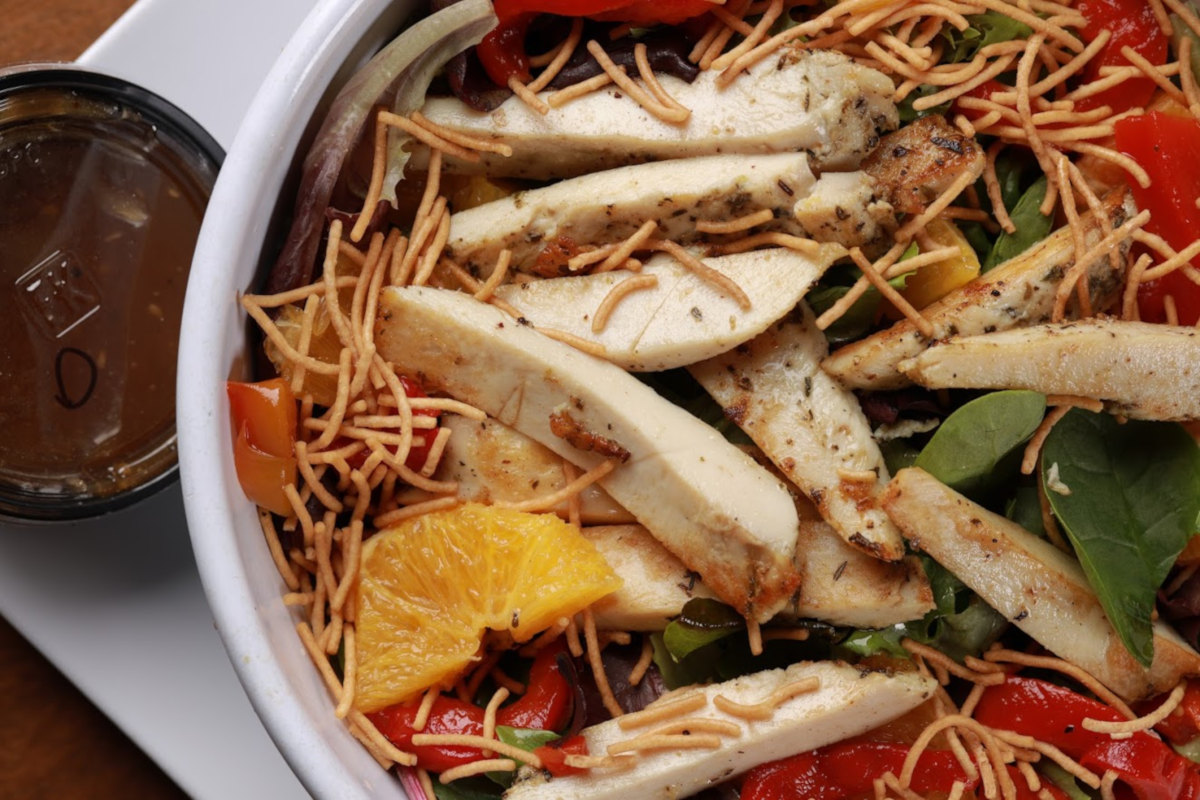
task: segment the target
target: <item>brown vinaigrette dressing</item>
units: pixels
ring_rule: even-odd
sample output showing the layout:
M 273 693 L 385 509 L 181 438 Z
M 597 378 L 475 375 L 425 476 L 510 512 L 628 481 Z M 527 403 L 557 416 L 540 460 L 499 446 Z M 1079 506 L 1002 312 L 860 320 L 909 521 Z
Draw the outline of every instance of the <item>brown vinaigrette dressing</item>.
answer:
M 122 104 L 74 90 L 35 87 L 0 99 L 0 468 L 0 514 L 11 503 L 113 497 L 175 468 L 175 362 L 185 286 L 192 254 L 216 167 L 200 161 L 158 124 Z

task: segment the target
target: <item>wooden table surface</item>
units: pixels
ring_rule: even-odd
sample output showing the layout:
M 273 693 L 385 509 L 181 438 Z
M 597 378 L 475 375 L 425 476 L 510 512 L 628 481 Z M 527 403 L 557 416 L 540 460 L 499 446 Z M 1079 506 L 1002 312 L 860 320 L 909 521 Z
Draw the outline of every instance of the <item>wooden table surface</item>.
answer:
M 135 745 L 6 621 L 0 618 L 0 800 L 108 800 L 112 798 L 137 798 L 141 800 L 181 800 L 187 796 Z M 73 60 L 132 4 L 134 0 L 0 0 L 0 67 L 20 62 Z

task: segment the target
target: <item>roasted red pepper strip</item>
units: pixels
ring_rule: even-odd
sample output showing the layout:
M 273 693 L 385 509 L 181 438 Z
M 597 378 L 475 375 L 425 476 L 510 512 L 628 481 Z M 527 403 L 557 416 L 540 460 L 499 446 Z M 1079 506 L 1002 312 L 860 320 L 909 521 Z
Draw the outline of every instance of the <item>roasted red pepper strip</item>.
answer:
M 530 60 L 525 48 L 525 40 L 530 23 L 536 13 L 517 13 L 507 17 L 501 16 L 497 27 L 488 33 L 476 46 L 476 53 L 488 77 L 499 86 L 507 86 L 511 78 L 516 78 L 523 83 L 527 83 L 531 79 Z
M 437 430 L 436 426 L 431 428 L 419 428 L 414 430 L 414 436 L 420 438 L 421 444 L 412 444 L 404 465 L 414 472 L 419 472 L 427 461 Z M 419 383 L 401 374 L 400 380 L 408 398 L 424 398 L 428 396 Z M 366 450 L 361 450 L 346 458 L 347 462 L 353 469 L 362 467 L 370 452 Z M 431 417 L 436 420 L 441 415 L 440 411 L 432 409 L 413 410 L 413 417 Z M 334 448 L 350 444 L 351 440 L 340 436 L 335 442 Z M 394 453 L 395 447 L 388 448 Z
M 1100 70 L 1106 66 L 1126 66 L 1130 63 L 1122 53 L 1122 48 L 1129 47 L 1156 67 L 1165 64 L 1168 52 L 1168 41 L 1157 22 L 1149 5 L 1145 0 L 1079 0 L 1075 8 L 1087 18 L 1088 24 L 1080 31 L 1087 42 L 1093 42 L 1104 29 L 1112 31 L 1112 37 L 1096 56 L 1084 67 L 1084 82 L 1091 82 L 1101 77 Z M 1117 114 L 1133 108 L 1145 108 L 1157 88 L 1150 78 L 1140 76 L 1131 78 L 1100 93 L 1076 101 L 1075 111 L 1083 111 L 1107 105 Z
M 296 405 L 288 383 L 280 378 L 254 383 L 228 381 L 226 387 L 230 407 L 234 436 L 233 444 L 235 467 L 239 482 L 246 496 L 260 506 L 280 515 L 290 515 L 291 509 L 283 488 L 296 482 L 296 465 L 294 449 L 297 414 Z
M 565 759 L 569 755 L 588 755 L 587 741 L 581 736 L 577 735 L 567 739 L 561 743 L 554 743 L 536 748 L 533 752 L 540 759 L 543 766 L 551 775 L 557 777 L 569 775 L 581 774 L 587 770 L 567 765 Z
M 497 710 L 497 723 L 511 727 L 537 730 L 560 731 L 566 726 L 572 716 L 574 695 L 571 685 L 561 671 L 558 656 L 566 652 L 564 645 L 557 641 L 539 651 L 532 664 L 525 693 L 513 703 Z
M 1189 678 L 1182 701 L 1175 711 L 1155 726 L 1155 730 L 1175 745 L 1184 745 L 1200 737 L 1200 680 Z M 1158 706 L 1158 702 L 1151 702 L 1137 707 L 1138 713 L 1148 713 Z
M 524 41 L 530 23 L 535 15 L 545 13 L 568 17 L 588 17 L 610 22 L 625 22 L 641 25 L 665 24 L 676 25 L 709 11 L 715 4 L 709 0 L 594 0 L 494 0 L 494 8 L 500 23 L 476 46 L 476 53 L 489 78 L 499 86 L 507 86 L 513 76 L 526 83 L 530 78 L 530 61 L 525 49 Z
M 887 772 L 899 775 L 910 748 L 905 744 L 886 742 L 855 741 L 836 744 L 758 766 L 746 774 L 739 800 L 793 800 L 798 797 L 814 800 L 849 800 L 873 796 L 873 780 Z M 979 780 L 969 781 L 953 752 L 938 750 L 925 750 L 918 759 L 911 786 L 916 793 L 950 792 L 955 782 L 960 780 L 970 790 Z
M 708 0 L 495 0 L 494 5 L 497 15 L 501 21 L 526 13 L 546 13 L 569 17 L 593 17 L 615 22 L 632 22 L 638 24 L 663 24 L 674 25 L 709 11 L 717 4 Z
M 1179 755 L 1158 738 L 1147 732 L 1135 732 L 1127 739 L 1113 739 L 1110 735 L 1083 729 L 1084 718 L 1114 722 L 1123 718 L 1113 708 L 1061 686 L 1033 678 L 1009 676 L 1004 683 L 989 687 L 984 693 L 974 715 L 979 722 L 994 728 L 1014 731 L 1053 745 L 1086 767 L 1102 774 L 1108 770 L 1116 771 L 1119 781 L 1129 787 L 1137 800 L 1195 800 L 1200 797 L 1200 766 Z
M 426 746 L 416 747 L 412 745 L 413 725 L 418 709 L 418 704 L 396 705 L 366 715 L 379 731 L 398 748 L 416 755 L 419 767 L 435 773 L 483 759 L 483 753 L 477 748 L 458 746 Z M 431 734 L 458 734 L 479 736 L 483 734 L 484 709 L 453 697 L 439 696 L 434 702 L 427 723 L 421 732 Z
M 573 711 L 573 689 L 558 665 L 558 655 L 566 651 L 560 641 L 540 650 L 531 666 L 526 692 L 514 702 L 499 709 L 496 716 L 497 725 L 537 730 L 559 731 L 567 724 Z M 455 746 L 427 746 L 415 747 L 411 744 L 418 704 L 397 704 L 367 715 L 380 732 L 399 748 L 416 754 L 420 768 L 438 772 L 485 758 L 478 748 Z M 483 735 L 484 710 L 476 705 L 449 696 L 440 696 L 434 702 L 423 733 Z M 586 754 L 586 743 L 573 743 L 568 753 Z M 572 769 L 560 763 L 562 769 Z
M 1177 251 L 1185 248 L 1200 236 L 1200 209 L 1195 204 L 1200 192 L 1200 120 L 1154 111 L 1149 113 L 1122 119 L 1114 125 L 1117 149 L 1134 159 L 1149 175 L 1152 184 L 1146 189 L 1130 178 L 1130 187 L 1138 207 L 1152 213 L 1146 229 L 1160 236 Z M 1200 288 L 1179 271 L 1141 286 L 1138 296 L 1140 317 L 1145 321 L 1166 322 L 1164 295 L 1173 297 L 1181 325 L 1194 325 L 1200 317 Z M 1200 265 L 1198 258 L 1193 260 L 1193 266 Z

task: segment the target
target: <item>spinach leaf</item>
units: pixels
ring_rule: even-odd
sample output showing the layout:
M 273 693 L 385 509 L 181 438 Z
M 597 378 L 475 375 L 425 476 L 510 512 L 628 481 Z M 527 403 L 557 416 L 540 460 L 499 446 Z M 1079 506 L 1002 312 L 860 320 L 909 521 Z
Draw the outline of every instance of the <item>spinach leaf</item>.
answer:
M 1039 209 L 1046 195 L 1047 187 L 1047 179 L 1044 174 L 1029 187 L 1009 211 L 1010 216 L 1016 229 L 1013 233 L 1001 232 L 981 267 L 981 271 L 985 272 L 1018 255 L 1046 237 L 1049 233 L 1053 222 L 1052 217 L 1042 215 Z
M 745 631 L 745 619 L 729 606 L 716 600 L 704 598 L 693 598 L 686 603 L 679 617 L 668 624 L 663 634 L 663 640 L 673 658 L 681 661 L 696 650 L 732 634 Z
M 920 451 L 906 439 L 894 439 L 880 442 L 879 446 L 889 473 L 893 475 L 902 469 L 914 465 Z
M 1007 390 L 988 393 L 966 403 L 946 418 L 917 458 L 915 464 L 960 493 L 974 497 L 991 489 L 1001 477 L 998 473 L 1005 463 L 1029 437 L 1041 422 L 1045 411 L 1045 396 L 1036 392 L 1021 390 Z
M 1046 534 L 1037 488 L 1033 486 L 1019 486 L 1005 508 L 1005 516 L 1026 530 L 1039 536 L 1045 538 Z
M 677 660 L 669 650 L 663 640 L 663 634 L 656 632 L 650 636 L 653 653 L 653 660 L 660 672 L 664 685 L 670 690 L 682 686 L 706 682 L 711 677 L 711 665 L 696 663 L 695 659 Z
M 1030 187 L 1026 185 L 1026 174 L 1032 170 L 1040 171 L 1036 161 L 1031 158 L 1027 151 L 1011 149 L 1002 150 L 997 156 L 995 167 L 997 181 L 1000 187 L 1001 199 L 1006 210 L 1013 210 L 1024 193 Z
M 1042 479 L 1052 508 L 1073 545 L 1084 570 L 1107 615 L 1129 652 L 1144 666 L 1149 667 L 1153 657 L 1152 616 L 1156 593 L 1188 539 L 1196 533 L 1200 508 L 1200 448 L 1190 434 L 1178 424 L 1137 421 L 1117 422 L 1112 416 L 1073 409 L 1055 425 L 1042 450 Z
M 662 633 L 650 634 L 654 662 L 666 687 L 672 689 L 687 685 L 727 680 L 738 676 L 773 668 L 781 668 L 801 660 L 820 660 L 829 656 L 830 642 L 827 636 L 812 636 L 804 640 L 776 639 L 764 641 L 762 653 L 751 653 L 744 619 L 731 608 L 715 600 L 695 598 L 687 603 L 680 619 L 672 621 Z M 825 630 L 821 625 L 809 626 L 813 633 Z
M 861 338 L 870 331 L 874 324 L 882 296 L 874 287 L 870 287 L 863 294 L 845 313 L 831 324 L 824 332 L 831 346 L 835 346 Z M 814 314 L 819 316 L 831 307 L 849 291 L 849 286 L 835 285 L 813 289 L 805 298 Z
M 873 328 L 879 316 L 882 294 L 873 286 L 869 286 L 847 311 L 824 331 L 831 347 L 860 338 Z M 810 291 L 805 299 L 815 316 L 819 316 L 849 292 L 852 283 L 856 282 L 863 273 L 855 267 L 851 270 L 835 267 L 826 273 L 827 281 Z M 904 273 L 889 280 L 889 285 L 898 290 L 903 290 L 911 273 Z M 918 254 L 918 245 L 914 242 L 900 258 L 901 262 Z

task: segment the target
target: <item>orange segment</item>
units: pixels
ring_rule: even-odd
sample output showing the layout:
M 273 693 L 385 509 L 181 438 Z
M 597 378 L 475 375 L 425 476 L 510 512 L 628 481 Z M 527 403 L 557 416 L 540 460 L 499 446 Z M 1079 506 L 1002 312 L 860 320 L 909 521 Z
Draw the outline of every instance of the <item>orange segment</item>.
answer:
M 364 545 L 358 591 L 356 708 L 367 713 L 411 698 L 433 685 L 449 686 L 475 659 L 484 630 L 506 631 L 517 642 L 527 641 L 563 616 L 571 616 L 618 588 L 621 582 L 593 545 L 574 527 L 552 514 L 534 514 L 468 503 L 451 510 L 423 515 L 375 535 Z

